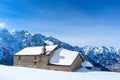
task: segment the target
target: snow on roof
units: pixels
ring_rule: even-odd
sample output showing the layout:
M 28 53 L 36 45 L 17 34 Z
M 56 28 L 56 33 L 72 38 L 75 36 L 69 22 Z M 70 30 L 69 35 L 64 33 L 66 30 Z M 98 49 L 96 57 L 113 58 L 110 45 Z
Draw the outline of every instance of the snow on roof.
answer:
M 90 62 L 86 61 L 85 60 L 82 64 L 83 67 L 94 67 Z
M 50 63 L 56 65 L 71 65 L 74 61 L 79 53 L 77 52 L 68 50 L 63 48 L 59 48 L 59 49 L 54 52 L 56 53 L 54 53 L 52 58 L 50 59 Z
M 28 47 L 23 49 L 15 54 L 16 55 L 38 55 L 42 53 L 42 49 L 41 51 L 42 47 L 43 46 L 38 46 L 40 47 Z M 48 55 L 49 53 L 50 52 L 56 48 L 58 46 L 56 45 L 52 45 L 50 46 L 46 46 L 46 51 Z

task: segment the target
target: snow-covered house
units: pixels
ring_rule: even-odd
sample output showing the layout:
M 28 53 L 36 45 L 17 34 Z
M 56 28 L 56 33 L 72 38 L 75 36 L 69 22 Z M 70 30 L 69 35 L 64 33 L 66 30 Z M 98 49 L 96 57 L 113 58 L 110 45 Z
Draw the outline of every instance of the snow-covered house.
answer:
M 50 45 L 52 46 L 45 46 L 33 47 L 29 47 L 25 48 L 14 55 L 14 65 L 17 66 L 32 67 L 43 69 L 57 70 L 62 71 L 73 71 L 80 67 L 83 60 L 83 59 L 80 54 L 79 52 L 72 51 L 59 47 L 61 46 L 54 45 Z

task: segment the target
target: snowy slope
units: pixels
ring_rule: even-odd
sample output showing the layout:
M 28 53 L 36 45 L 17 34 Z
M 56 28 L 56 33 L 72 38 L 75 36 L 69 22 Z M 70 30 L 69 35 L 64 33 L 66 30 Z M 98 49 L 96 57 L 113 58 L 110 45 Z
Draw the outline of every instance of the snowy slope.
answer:
M 4 66 L 0 65 L 0 80 L 120 80 L 120 73 L 108 72 L 67 72 L 53 71 L 38 69 L 29 68 L 19 67 L 14 67 Z

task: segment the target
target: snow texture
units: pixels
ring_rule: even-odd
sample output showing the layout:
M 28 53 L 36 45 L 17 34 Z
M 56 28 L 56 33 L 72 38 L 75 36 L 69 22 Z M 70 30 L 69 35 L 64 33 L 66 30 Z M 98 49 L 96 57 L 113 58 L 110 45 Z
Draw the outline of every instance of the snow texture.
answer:
M 40 47 L 29 47 L 25 48 L 14 55 L 40 55 L 42 52 L 42 46 L 38 46 Z M 58 46 L 56 45 L 52 45 L 50 46 L 46 46 L 46 51 L 48 55 L 49 53 L 50 52 L 56 48 Z
M 16 67 L 4 66 L 0 65 L 0 80 L 120 80 L 120 73 L 110 72 L 97 72 L 99 71 L 95 72 L 67 72 L 47 70 L 38 69 L 28 68 L 20 67 Z
M 51 57 L 50 61 L 51 64 L 60 65 L 68 65 L 68 66 L 72 64 L 78 55 L 80 53 L 77 52 L 68 50 L 63 48 L 59 48 L 59 49 L 55 51 L 55 54 L 54 52 L 52 59 Z
M 83 67 L 94 67 L 90 62 L 86 61 L 85 60 L 82 64 Z

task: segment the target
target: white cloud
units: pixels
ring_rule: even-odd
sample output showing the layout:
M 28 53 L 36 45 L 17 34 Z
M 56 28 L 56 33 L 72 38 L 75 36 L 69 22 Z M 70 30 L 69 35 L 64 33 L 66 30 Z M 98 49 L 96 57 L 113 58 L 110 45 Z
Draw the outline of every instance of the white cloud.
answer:
M 0 22 L 0 28 L 5 28 L 6 27 L 6 23 L 2 22 Z

